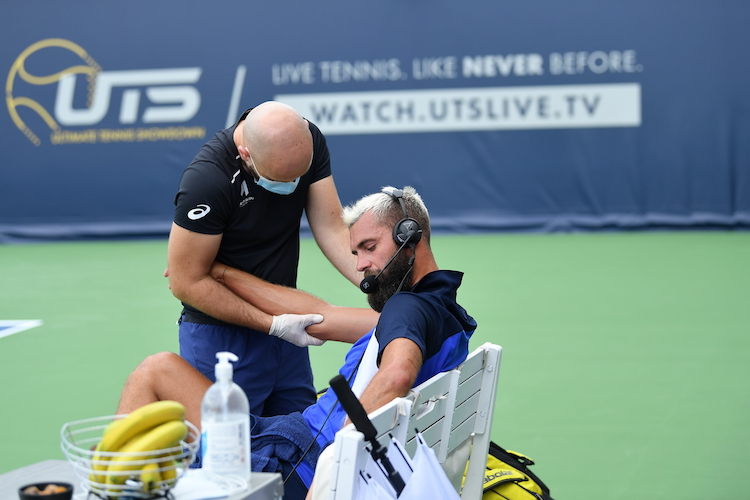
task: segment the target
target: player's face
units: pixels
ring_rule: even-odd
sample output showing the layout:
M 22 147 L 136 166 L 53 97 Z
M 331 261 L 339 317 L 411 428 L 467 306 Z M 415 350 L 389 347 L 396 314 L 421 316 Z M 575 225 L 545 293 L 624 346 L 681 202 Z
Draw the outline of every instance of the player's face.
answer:
M 350 227 L 350 243 L 352 253 L 357 256 L 357 270 L 367 275 L 377 274 L 386 264 L 397 249 L 389 228 L 376 224 L 374 215 L 370 212 L 366 212 Z
M 381 272 L 398 249 L 393 239 L 391 228 L 376 224 L 374 215 L 370 212 L 366 212 L 350 229 L 350 241 L 352 253 L 357 256 L 357 269 L 364 273 L 364 277 L 376 275 Z M 399 291 L 399 286 L 410 268 L 408 251 L 404 251 L 395 257 L 378 279 L 378 286 L 373 293 L 368 294 L 368 302 L 373 309 L 380 312 L 388 299 Z M 410 286 L 410 280 L 406 281 L 406 288 Z

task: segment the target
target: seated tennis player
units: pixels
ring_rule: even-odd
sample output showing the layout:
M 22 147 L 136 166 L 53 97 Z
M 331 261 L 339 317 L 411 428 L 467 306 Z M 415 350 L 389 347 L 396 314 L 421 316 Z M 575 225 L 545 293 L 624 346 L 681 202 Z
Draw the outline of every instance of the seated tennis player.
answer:
M 365 197 L 343 210 L 343 216 L 349 228 L 351 251 L 357 256 L 358 268 L 365 276 L 361 286 L 373 310 L 333 306 L 302 291 L 269 284 L 250 275 L 219 264 L 214 265 L 212 276 L 238 295 L 270 314 L 322 314 L 323 321 L 308 328 L 310 340 L 294 339 L 313 346 L 321 339 L 353 343 L 340 370 L 368 413 L 405 394 L 412 388 L 438 373 L 456 368 L 467 357 L 469 340 L 477 324 L 456 301 L 463 274 L 456 271 L 439 270 L 430 247 L 430 224 L 428 212 L 416 191 L 409 186 L 401 190 L 388 187 L 379 192 Z M 251 416 L 252 466 L 253 471 L 282 472 L 286 499 L 303 499 L 309 490 L 320 452 L 333 441 L 335 434 L 346 422 L 346 416 L 333 391 L 328 391 L 301 413 L 272 417 Z M 129 377 L 122 392 L 118 413 L 126 413 L 156 400 L 177 400 L 185 405 L 189 422 L 199 425 L 201 399 L 212 382 L 173 352 L 164 352 L 146 358 Z

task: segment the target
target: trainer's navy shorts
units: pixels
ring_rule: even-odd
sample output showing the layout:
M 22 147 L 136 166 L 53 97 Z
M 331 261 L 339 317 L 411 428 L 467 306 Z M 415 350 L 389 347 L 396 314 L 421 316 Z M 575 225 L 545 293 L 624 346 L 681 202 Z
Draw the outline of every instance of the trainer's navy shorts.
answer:
M 180 355 L 194 367 L 210 379 L 215 382 L 216 352 L 231 351 L 240 359 L 233 364 L 233 379 L 245 392 L 250 402 L 250 413 L 262 416 L 284 415 L 297 411 L 302 411 L 317 400 L 307 348 L 299 347 L 281 339 L 243 327 L 211 325 L 187 322 L 183 319 L 180 323 L 179 333 Z

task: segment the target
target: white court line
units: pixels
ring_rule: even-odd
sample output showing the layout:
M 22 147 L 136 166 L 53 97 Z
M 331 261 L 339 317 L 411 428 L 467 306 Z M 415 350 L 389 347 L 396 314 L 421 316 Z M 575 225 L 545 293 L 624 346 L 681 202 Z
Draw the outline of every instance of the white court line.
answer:
M 43 325 L 41 320 L 0 320 L 0 338 L 4 337 L 29 329 Z

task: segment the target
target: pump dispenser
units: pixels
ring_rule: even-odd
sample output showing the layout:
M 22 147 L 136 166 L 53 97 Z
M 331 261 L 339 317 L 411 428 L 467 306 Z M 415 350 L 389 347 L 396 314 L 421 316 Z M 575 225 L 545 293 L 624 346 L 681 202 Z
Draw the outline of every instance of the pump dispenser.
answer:
M 215 355 L 219 361 L 215 366 L 215 382 L 204 395 L 201 406 L 201 458 L 203 470 L 223 476 L 235 474 L 248 482 L 250 478 L 250 439 L 249 404 L 246 394 L 233 380 L 233 367 L 230 361 L 236 362 L 239 358 L 231 352 L 219 352 Z

